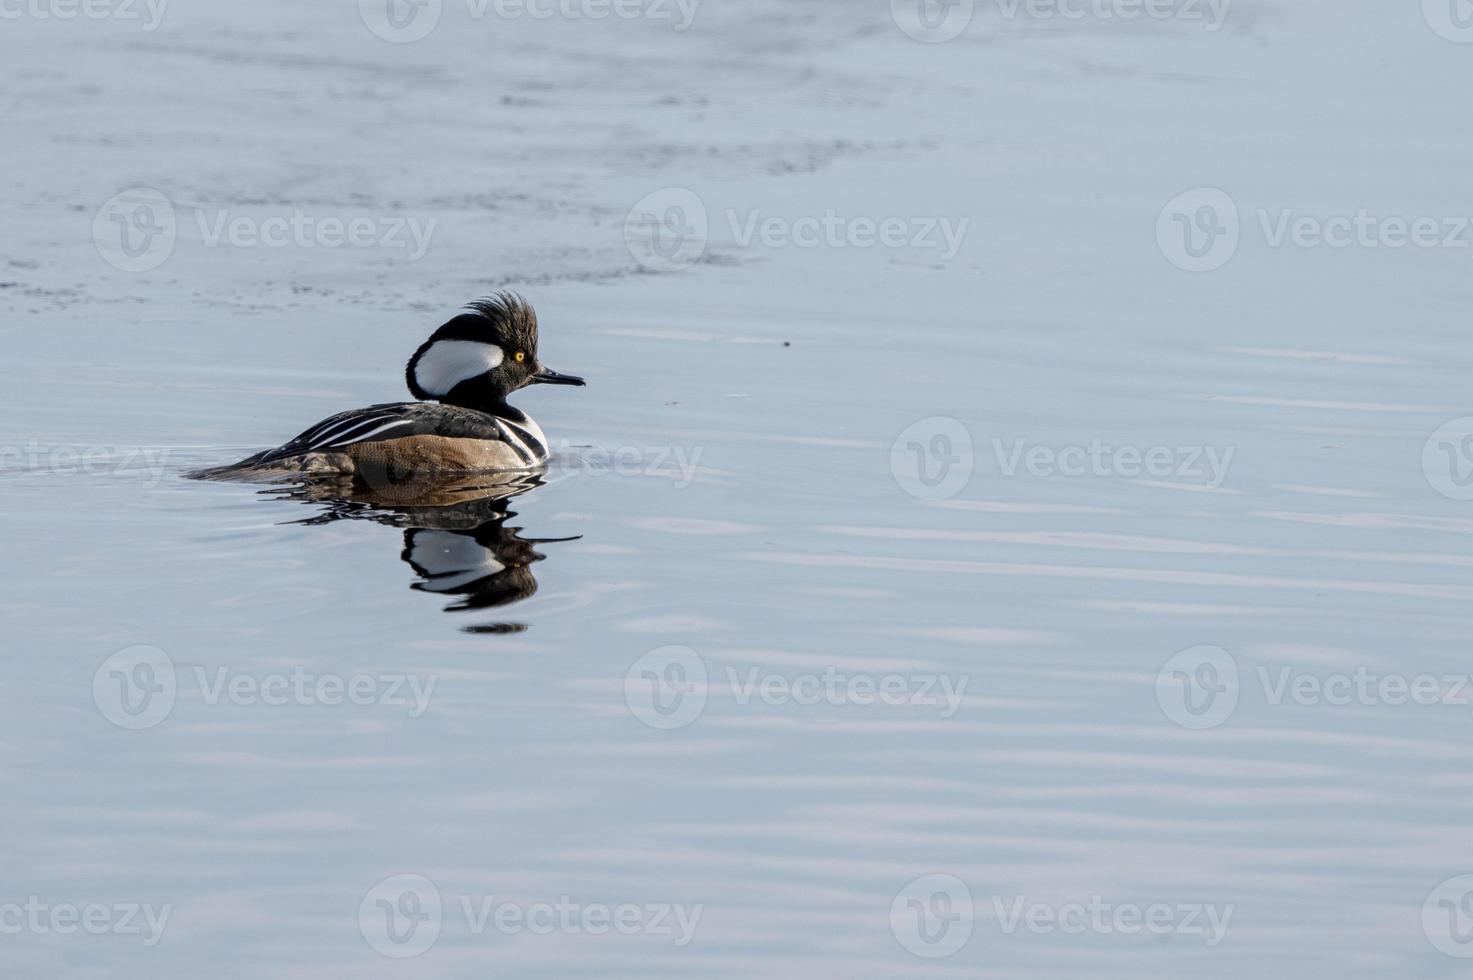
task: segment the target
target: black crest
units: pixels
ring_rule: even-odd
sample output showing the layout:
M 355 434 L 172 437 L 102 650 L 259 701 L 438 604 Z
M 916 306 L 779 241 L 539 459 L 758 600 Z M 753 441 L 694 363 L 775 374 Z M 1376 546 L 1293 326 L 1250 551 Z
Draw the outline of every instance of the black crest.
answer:
M 517 293 L 502 290 L 488 297 L 468 304 L 467 308 L 471 313 L 456 318 L 452 323 L 463 320 L 476 321 L 475 326 L 483 333 L 463 339 L 482 339 L 488 331 L 505 348 L 512 351 L 521 350 L 535 361 L 538 329 L 536 313 L 528 301 Z

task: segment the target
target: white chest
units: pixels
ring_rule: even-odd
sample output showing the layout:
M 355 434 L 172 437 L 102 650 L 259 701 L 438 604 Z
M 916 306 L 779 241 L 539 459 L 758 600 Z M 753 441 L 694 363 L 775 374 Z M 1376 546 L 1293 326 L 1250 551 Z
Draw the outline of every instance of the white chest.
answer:
M 504 438 L 515 447 L 525 450 L 527 455 L 535 462 L 544 462 L 549 458 L 550 452 L 547 440 L 540 427 L 534 420 L 527 416 L 521 422 L 498 417 L 497 422 L 503 433 Z

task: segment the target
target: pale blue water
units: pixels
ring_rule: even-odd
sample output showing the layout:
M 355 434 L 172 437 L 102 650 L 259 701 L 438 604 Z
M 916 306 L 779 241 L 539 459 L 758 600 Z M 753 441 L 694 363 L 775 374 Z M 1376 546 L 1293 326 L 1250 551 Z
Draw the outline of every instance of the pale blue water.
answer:
M 180 3 L 151 32 L 120 18 L 6 20 L 1 116 L 8 167 L 0 326 L 10 369 L 0 421 L 0 516 L 6 548 L 0 967 L 5 976 L 1305 976 L 1455 976 L 1473 949 L 1473 849 L 1467 840 L 1473 505 L 1466 330 L 1469 252 L 1455 237 L 1472 199 L 1462 114 L 1473 46 L 1439 36 L 1416 5 L 1237 3 L 1217 32 L 1189 23 L 1013 18 L 982 4 L 960 38 L 929 45 L 904 36 L 884 6 L 701 4 L 688 32 L 658 21 L 475 18 L 454 3 L 425 40 L 394 45 L 370 34 L 355 5 Z M 180 476 L 276 443 L 340 409 L 402 398 L 402 362 L 461 303 L 500 285 L 521 289 L 539 308 L 545 362 L 590 384 L 519 393 L 559 450 L 544 484 L 498 505 L 495 492 L 411 509 L 314 501 Z M 217 221 L 288 219 L 405 220 L 404 247 L 210 241 Z M 666 217 L 666 188 L 696 193 L 710 238 L 694 265 L 629 252 L 625 216 L 646 194 Z M 155 188 L 177 216 L 177 243 L 156 268 L 128 271 L 104 203 L 126 188 Z M 1271 244 L 1284 212 L 1321 222 L 1367 214 L 1437 222 L 1438 246 Z M 1208 272 L 1227 213 L 1167 205 L 1192 188 L 1222 188 L 1238 215 L 1237 251 Z M 907 222 L 904 244 L 858 246 L 852 219 Z M 850 229 L 841 246 L 782 238 L 832 213 Z M 433 222 L 418 258 L 407 222 Z

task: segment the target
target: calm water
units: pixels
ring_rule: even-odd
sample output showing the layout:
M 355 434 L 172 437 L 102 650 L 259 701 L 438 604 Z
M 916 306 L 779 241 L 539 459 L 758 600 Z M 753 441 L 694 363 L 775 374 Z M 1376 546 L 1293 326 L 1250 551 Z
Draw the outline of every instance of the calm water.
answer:
M 1414 4 L 1238 2 L 1217 31 L 1191 20 L 1067 20 L 980 3 L 965 33 L 941 44 L 910 40 L 883 5 L 703 3 L 685 32 L 662 20 L 477 19 L 455 2 L 423 41 L 381 41 L 353 5 L 175 3 L 152 30 L 122 17 L 6 20 L 0 108 L 7 167 L 0 329 L 10 365 L 0 420 L 0 531 L 6 543 L 0 969 L 6 976 L 1111 976 L 1454 976 L 1473 952 L 1473 808 L 1472 499 L 1469 279 L 1466 95 L 1473 45 Z M 458 485 L 410 502 L 184 480 L 181 473 L 279 443 L 333 411 L 402 397 L 402 362 L 461 303 L 500 285 L 521 289 L 539 308 L 544 361 L 590 384 L 518 395 L 558 448 L 543 484 L 522 493 Z M 168 254 L 121 251 L 116 194 L 162 194 L 177 223 Z M 705 211 L 706 234 L 655 254 L 625 245 L 628 212 L 691 229 L 690 193 Z M 1437 245 L 1386 245 L 1385 218 L 1435 221 Z M 1339 248 L 1313 237 L 1363 210 L 1381 231 Z M 321 220 L 369 220 L 371 243 L 324 246 Z M 299 215 L 307 237 L 263 243 L 261 230 Z M 891 245 L 867 239 L 889 218 L 904 222 Z

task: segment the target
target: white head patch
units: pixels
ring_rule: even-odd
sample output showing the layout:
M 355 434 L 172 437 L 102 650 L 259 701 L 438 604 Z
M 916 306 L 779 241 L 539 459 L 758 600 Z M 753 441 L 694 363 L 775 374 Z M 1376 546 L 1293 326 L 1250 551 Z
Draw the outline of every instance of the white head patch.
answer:
M 416 361 L 414 367 L 415 380 L 421 389 L 432 396 L 443 396 L 462 381 L 486 373 L 499 365 L 504 357 L 502 350 L 496 345 L 464 340 L 440 340 L 431 345 Z

